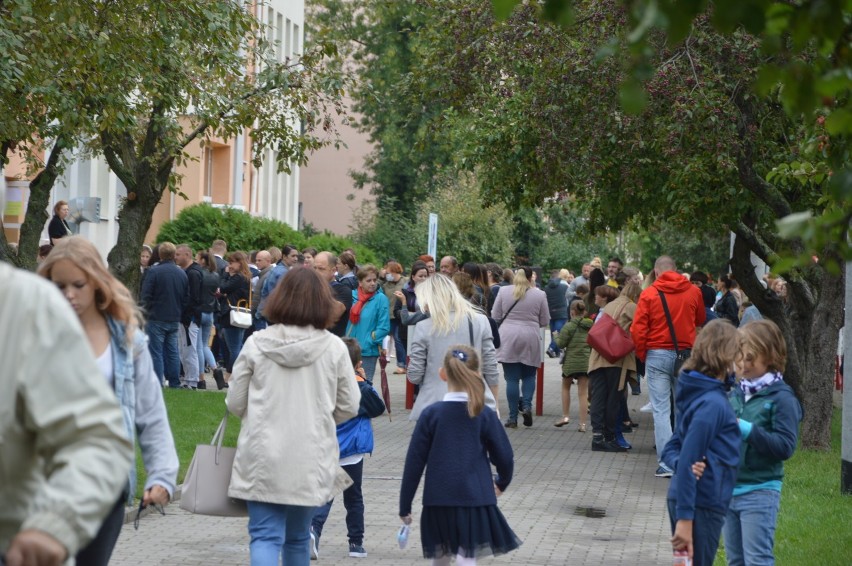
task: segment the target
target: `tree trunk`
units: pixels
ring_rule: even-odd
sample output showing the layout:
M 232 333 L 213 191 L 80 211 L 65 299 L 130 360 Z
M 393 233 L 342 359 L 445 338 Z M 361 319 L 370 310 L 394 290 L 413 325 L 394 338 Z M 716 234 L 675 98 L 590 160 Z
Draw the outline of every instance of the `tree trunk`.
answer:
M 31 182 L 26 215 L 20 229 L 20 235 L 17 255 L 9 254 L 9 260 L 19 267 L 34 271 L 37 266 L 37 258 L 41 233 L 49 216 L 45 211 L 49 202 L 51 191 L 61 171 L 59 164 L 63 153 L 68 146 L 67 141 L 63 136 L 58 136 L 52 148 L 45 167 Z M 6 244 L 5 233 L 2 239 Z
M 144 164 L 134 170 L 134 182 L 135 190 L 128 189 L 128 195 L 118 215 L 119 230 L 116 244 L 108 254 L 108 265 L 118 279 L 124 283 L 134 296 L 138 296 L 140 280 L 139 254 L 152 221 L 154 211 L 167 187 L 169 172 L 158 174 Z
M 833 380 L 839 329 L 842 325 L 844 294 L 844 279 L 842 275 L 830 275 L 819 264 L 809 268 L 808 276 L 788 285 L 788 306 L 786 307 L 773 292 L 764 289 L 754 272 L 750 257 L 750 249 L 744 238 L 737 237 L 731 262 L 733 272 L 739 284 L 764 317 L 776 323 L 785 337 L 788 353 L 784 379 L 794 390 L 802 405 L 804 412 L 801 434 L 802 447 L 811 449 L 826 450 L 830 448 Z
M 804 358 L 806 371 L 803 375 L 803 403 L 804 415 L 801 436 L 802 447 L 821 450 L 829 450 L 831 446 L 832 397 L 839 330 L 843 325 L 845 278 L 844 274 L 832 275 L 824 271 L 817 290 L 818 298 L 810 322 L 809 343 Z

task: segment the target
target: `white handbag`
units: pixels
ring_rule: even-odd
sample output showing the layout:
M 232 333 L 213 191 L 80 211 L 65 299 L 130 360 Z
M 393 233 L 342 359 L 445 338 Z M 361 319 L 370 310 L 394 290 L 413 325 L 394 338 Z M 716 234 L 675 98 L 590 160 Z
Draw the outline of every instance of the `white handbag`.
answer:
M 180 508 L 195 514 L 238 517 L 247 516 L 247 509 L 245 501 L 231 498 L 227 494 L 231 477 L 236 448 L 222 446 L 228 416 L 227 412 L 222 420 L 210 444 L 197 445 L 193 458 L 187 471 L 181 493 Z
M 236 307 L 231 305 L 230 309 L 229 319 L 231 326 L 241 328 L 248 328 L 253 325 L 251 309 L 247 307 L 239 306 L 242 304 L 249 304 L 244 300 L 239 300 Z

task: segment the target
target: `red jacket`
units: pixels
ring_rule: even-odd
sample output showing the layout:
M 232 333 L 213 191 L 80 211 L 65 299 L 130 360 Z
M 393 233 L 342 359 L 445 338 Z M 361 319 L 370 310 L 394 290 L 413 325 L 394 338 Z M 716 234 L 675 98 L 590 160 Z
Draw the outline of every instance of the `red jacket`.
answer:
M 701 290 L 675 271 L 667 271 L 660 275 L 651 287 L 644 290 L 640 295 L 631 330 L 632 337 L 636 348 L 636 356 L 644 361 L 648 350 L 675 350 L 658 291 L 664 292 L 680 349 L 691 349 L 696 337 L 696 327 L 704 324 L 706 316 Z

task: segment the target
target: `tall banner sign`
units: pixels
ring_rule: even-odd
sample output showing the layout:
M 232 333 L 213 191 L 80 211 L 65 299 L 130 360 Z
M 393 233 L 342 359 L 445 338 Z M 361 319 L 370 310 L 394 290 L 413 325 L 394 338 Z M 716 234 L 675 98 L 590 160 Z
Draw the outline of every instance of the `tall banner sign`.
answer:
M 429 220 L 428 248 L 427 253 L 437 260 L 437 245 L 438 223 L 438 215 L 434 213 L 429 213 Z

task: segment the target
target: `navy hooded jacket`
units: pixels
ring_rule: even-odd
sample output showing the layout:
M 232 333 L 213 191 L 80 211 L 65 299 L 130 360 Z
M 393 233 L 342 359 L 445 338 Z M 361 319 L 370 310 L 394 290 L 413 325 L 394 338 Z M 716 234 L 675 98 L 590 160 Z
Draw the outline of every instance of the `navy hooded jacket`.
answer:
M 726 512 L 733 493 L 739 461 L 741 437 L 736 417 L 729 402 L 723 382 L 694 371 L 680 373 L 677 386 L 676 401 L 677 422 L 675 430 L 662 455 L 662 461 L 674 471 L 667 498 L 676 501 L 676 520 L 693 520 L 696 507 Z M 700 480 L 696 480 L 691 470 L 692 464 L 706 459 L 706 468 Z

